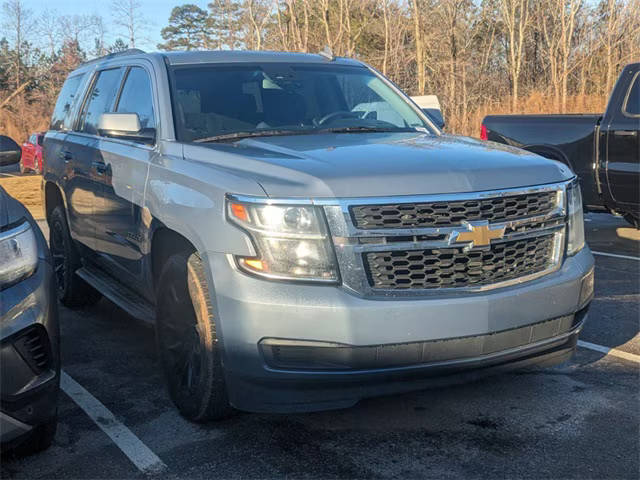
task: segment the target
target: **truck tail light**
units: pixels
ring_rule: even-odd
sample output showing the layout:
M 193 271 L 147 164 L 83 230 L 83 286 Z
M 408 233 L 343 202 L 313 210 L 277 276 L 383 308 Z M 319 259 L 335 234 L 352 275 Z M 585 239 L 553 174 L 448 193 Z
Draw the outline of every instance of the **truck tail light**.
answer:
M 488 131 L 485 125 L 481 125 L 481 129 L 480 136 L 481 140 L 485 141 L 488 140 Z

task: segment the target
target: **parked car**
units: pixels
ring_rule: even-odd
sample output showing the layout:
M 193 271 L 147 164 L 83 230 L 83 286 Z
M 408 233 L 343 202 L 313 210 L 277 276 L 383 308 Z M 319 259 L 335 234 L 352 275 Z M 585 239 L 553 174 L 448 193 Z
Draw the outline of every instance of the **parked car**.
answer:
M 605 210 L 621 214 L 633 225 L 640 228 L 640 62 L 625 66 L 610 97 L 606 111 L 603 115 L 489 115 L 482 121 L 481 138 L 518 147 L 564 163 L 573 169 L 580 180 L 585 205 L 588 210 L 597 211 Z
M 57 422 L 57 405 L 60 377 L 58 309 L 54 274 L 46 242 L 38 226 L 24 206 L 10 196 L 0 186 L 0 440 L 2 452 L 11 449 L 24 453 L 33 453 L 48 447 L 54 438 Z
M 9 137 L 4 135 L 0 135 L 0 166 L 4 166 L 14 164 L 19 162 L 21 154 L 21 148 L 14 140 Z
M 525 365 L 550 365 L 567 360 L 573 352 L 593 294 L 593 256 L 585 244 L 580 190 L 569 167 L 522 150 L 443 134 L 409 97 L 373 69 L 359 61 L 311 54 L 252 52 L 176 52 L 147 54 L 131 50 L 82 65 L 69 76 L 61 90 L 44 143 L 44 196 L 54 261 L 61 271 L 59 298 L 67 306 L 87 305 L 103 294 L 135 317 L 155 323 L 159 355 L 173 401 L 184 416 L 195 421 L 222 418 L 236 409 L 258 412 L 296 412 L 348 407 L 365 397 L 413 390 Z
M 22 146 L 22 154 L 20 160 L 20 172 L 23 173 L 30 171 L 39 174 L 42 172 L 43 159 L 42 154 L 42 144 L 44 137 L 44 133 L 34 133 L 29 138 Z

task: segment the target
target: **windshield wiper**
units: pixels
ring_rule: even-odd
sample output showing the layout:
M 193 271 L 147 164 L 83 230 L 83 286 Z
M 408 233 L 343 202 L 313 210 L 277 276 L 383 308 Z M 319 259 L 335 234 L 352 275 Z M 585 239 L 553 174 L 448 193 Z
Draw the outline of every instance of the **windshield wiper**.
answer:
M 312 133 L 312 131 L 308 130 L 275 129 L 265 130 L 246 131 L 223 134 L 192 140 L 197 143 L 204 143 L 231 140 L 236 140 L 245 138 L 269 136 L 301 135 Z
M 359 126 L 347 126 L 343 127 L 339 127 L 327 128 L 315 130 L 315 132 L 330 133 L 354 133 L 361 132 L 365 133 L 370 132 L 419 132 L 419 130 L 411 128 L 397 128 L 381 127 Z

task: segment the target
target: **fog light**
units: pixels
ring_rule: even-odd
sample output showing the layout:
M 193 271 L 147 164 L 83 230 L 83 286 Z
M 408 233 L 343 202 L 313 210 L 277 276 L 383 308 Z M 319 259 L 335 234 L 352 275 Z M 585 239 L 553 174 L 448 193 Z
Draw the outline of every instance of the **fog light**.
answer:
M 592 270 L 582 279 L 581 291 L 579 301 L 579 309 L 583 308 L 593 297 L 594 293 L 594 269 L 590 269 Z

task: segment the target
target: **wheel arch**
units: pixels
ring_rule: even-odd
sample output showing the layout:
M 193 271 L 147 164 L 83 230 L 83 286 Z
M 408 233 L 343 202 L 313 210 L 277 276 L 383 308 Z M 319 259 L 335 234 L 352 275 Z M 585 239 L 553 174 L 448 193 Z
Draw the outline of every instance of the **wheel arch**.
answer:
M 155 292 L 156 283 L 164 264 L 171 255 L 186 250 L 198 251 L 195 245 L 187 237 L 159 222 L 155 222 L 155 225 L 152 230 L 150 254 L 150 273 L 151 279 L 154 283 L 153 287 Z
M 572 163 L 566 155 L 565 153 L 555 146 L 542 144 L 543 145 L 529 145 L 522 147 L 523 149 L 533 153 L 549 159 L 558 161 L 568 166 L 571 170 L 575 172 L 574 167 Z
M 63 194 L 61 190 L 57 184 L 51 181 L 46 181 L 43 188 L 44 203 L 45 213 L 45 218 L 48 220 L 50 217 L 51 213 L 58 205 L 62 205 L 65 211 L 66 216 L 66 202 Z

